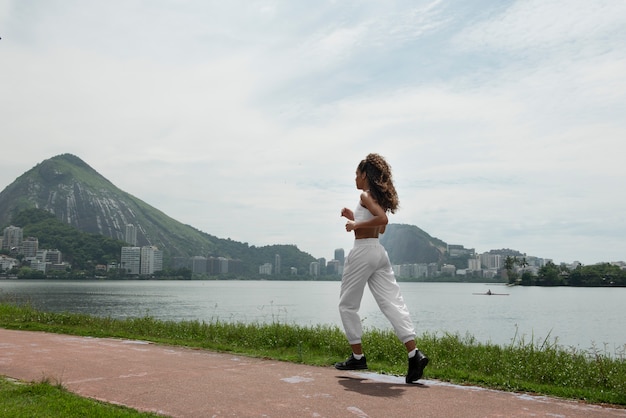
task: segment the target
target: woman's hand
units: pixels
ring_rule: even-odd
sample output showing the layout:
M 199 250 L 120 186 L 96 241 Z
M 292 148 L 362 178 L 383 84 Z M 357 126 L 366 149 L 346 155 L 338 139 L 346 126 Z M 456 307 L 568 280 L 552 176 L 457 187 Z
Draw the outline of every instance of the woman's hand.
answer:
M 347 232 L 350 232 L 356 229 L 356 222 L 352 221 L 354 220 L 350 220 L 346 223 L 345 227 Z
M 341 216 L 346 218 L 352 221 L 354 221 L 354 214 L 352 210 L 348 208 L 344 207 L 341 211 Z

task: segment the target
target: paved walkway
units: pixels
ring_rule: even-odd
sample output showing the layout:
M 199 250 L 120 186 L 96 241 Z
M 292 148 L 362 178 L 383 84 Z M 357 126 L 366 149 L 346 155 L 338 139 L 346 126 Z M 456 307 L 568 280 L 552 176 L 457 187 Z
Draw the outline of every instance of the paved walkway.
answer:
M 402 377 L 394 377 L 365 372 L 340 372 L 331 367 L 317 367 L 202 350 L 158 345 L 140 341 L 81 337 L 35 332 L 0 329 L 0 374 L 26 381 L 40 381 L 44 379 L 60 384 L 79 395 L 174 417 L 447 417 L 626 417 L 626 409 L 613 408 L 551 398 L 452 385 L 432 380 L 423 380 L 419 385 L 406 385 Z

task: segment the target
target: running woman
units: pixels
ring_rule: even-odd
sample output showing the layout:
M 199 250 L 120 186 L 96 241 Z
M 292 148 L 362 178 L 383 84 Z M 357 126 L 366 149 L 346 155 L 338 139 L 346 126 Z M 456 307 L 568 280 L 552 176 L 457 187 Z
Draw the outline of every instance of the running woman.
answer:
M 387 253 L 377 237 L 385 231 L 388 221 L 387 212 L 395 213 L 399 205 L 399 199 L 393 183 L 391 170 L 389 165 L 382 156 L 372 153 L 359 163 L 356 172 L 356 188 L 361 191 L 360 200 L 355 210 L 343 208 L 340 215 L 347 218 L 346 231 L 354 231 L 355 243 L 345 262 L 341 285 L 339 311 L 346 336 L 353 352 L 347 360 L 335 364 L 335 368 L 342 370 L 359 370 L 368 369 L 361 342 L 362 334 L 361 320 L 358 313 L 366 283 L 368 285 L 381 311 L 391 323 L 398 338 L 406 347 L 408 354 L 408 369 L 405 380 L 409 384 L 417 382 L 422 376 L 429 359 L 417 348 L 415 340 L 416 334 L 410 315 L 395 278 Z

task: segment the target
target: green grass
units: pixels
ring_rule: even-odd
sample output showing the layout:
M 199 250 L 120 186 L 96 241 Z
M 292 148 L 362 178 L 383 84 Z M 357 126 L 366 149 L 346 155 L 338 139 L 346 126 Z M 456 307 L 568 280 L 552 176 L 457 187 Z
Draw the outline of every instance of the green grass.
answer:
M 617 405 L 626 405 L 626 360 L 623 353 L 608 353 L 597 350 L 589 352 L 572 349 L 564 349 L 547 340 L 537 341 L 515 340 L 508 346 L 478 343 L 472 336 L 427 333 L 417 337 L 418 347 L 431 358 L 424 377 L 462 384 L 469 384 L 510 391 L 525 392 Z M 305 327 L 280 323 L 262 324 L 229 323 L 216 320 L 209 323 L 196 321 L 171 322 L 157 320 L 151 317 L 133 318 L 121 320 L 77 314 L 40 312 L 28 306 L 5 303 L 0 305 L 0 327 L 23 330 L 32 330 L 98 337 L 112 337 L 144 340 L 167 344 L 201 348 L 322 366 L 328 366 L 349 355 L 349 347 L 341 330 L 335 326 L 321 326 Z M 406 351 L 391 331 L 368 329 L 364 335 L 363 342 L 371 371 L 402 376 L 406 370 Z
M 33 383 L 25 383 L 0 377 L 0 416 L 5 417 L 19 418 L 34 417 L 42 418 L 51 417 L 77 418 L 90 417 L 112 418 L 133 417 L 156 417 L 157 415 L 139 412 L 122 406 L 113 405 L 85 398 L 72 394 L 60 385 L 45 381 Z

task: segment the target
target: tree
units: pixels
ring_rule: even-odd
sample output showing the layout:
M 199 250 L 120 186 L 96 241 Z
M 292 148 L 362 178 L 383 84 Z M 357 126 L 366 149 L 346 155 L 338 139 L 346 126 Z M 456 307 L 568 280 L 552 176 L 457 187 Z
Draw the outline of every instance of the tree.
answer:
M 29 267 L 21 267 L 18 272 L 17 275 L 18 275 L 18 279 L 43 279 L 46 277 L 44 272 L 37 270 L 32 269 Z
M 535 276 L 529 271 L 524 271 L 521 277 L 520 284 L 524 286 L 531 286 L 535 284 Z
M 519 262 L 517 258 L 517 257 L 506 256 L 505 262 L 504 264 L 506 272 L 507 270 L 508 283 L 511 284 L 515 284 L 517 281 L 517 273 L 514 271 L 515 267 Z
M 562 267 L 556 266 L 553 262 L 549 261 L 542 267 L 539 270 L 537 278 L 537 285 L 544 286 L 551 286 L 562 285 L 564 284 Z

